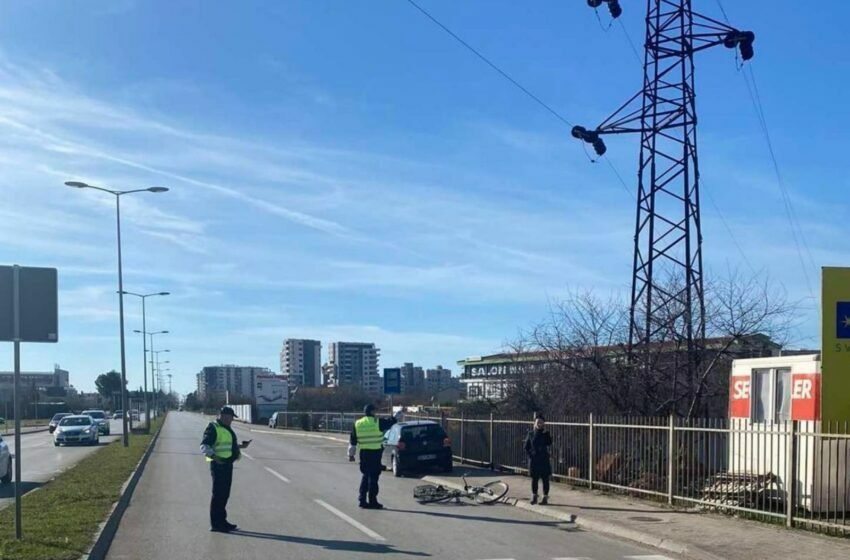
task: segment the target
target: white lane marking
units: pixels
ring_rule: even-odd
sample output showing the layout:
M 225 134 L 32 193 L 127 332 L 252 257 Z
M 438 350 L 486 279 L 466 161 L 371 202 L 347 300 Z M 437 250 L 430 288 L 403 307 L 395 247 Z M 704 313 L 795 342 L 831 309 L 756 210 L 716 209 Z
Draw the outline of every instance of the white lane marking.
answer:
M 673 560 L 667 556 L 657 555 L 634 555 L 632 556 L 625 556 L 624 558 L 627 560 Z
M 591 558 L 587 557 L 560 557 L 556 558 L 551 559 L 553 560 L 592 560 Z
M 249 454 L 248 453 L 243 451 L 241 454 L 251 460 L 254 460 L 254 457 Z
M 332 506 L 321 500 L 315 498 L 315 502 L 326 509 L 333 514 L 373 539 L 382 542 L 386 540 L 385 538 Z
M 301 433 L 283 430 L 276 430 L 276 431 L 257 429 L 250 429 L 249 431 L 256 433 L 273 434 L 284 436 L 315 438 L 324 439 L 332 441 L 345 443 L 349 440 L 344 439 L 342 435 L 338 437 L 326 436 L 311 434 L 303 434 Z
M 267 471 L 279 479 L 286 483 L 290 483 L 291 482 L 288 478 L 284 476 L 272 469 L 268 467 L 264 467 L 266 471 Z

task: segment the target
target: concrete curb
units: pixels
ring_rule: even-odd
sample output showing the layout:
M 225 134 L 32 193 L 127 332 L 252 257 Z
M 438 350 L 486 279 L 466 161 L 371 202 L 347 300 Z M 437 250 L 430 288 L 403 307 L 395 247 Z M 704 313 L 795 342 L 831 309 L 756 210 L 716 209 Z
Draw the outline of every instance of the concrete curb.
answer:
M 129 505 L 134 492 L 165 423 L 164 421 L 153 436 L 136 468 L 122 487 L 121 495 L 113 507 L 106 521 L 102 523 L 89 553 L 81 556 L 80 560 L 105 560 L 112 542 L 118 530 L 122 517 Z
M 506 504 L 544 516 L 570 523 L 574 523 L 576 526 L 592 532 L 613 536 L 697 560 L 725 560 L 724 558 L 692 546 L 679 542 L 659 537 L 613 523 L 582 518 L 574 514 L 539 505 L 532 505 L 527 501 L 514 498 L 505 501 Z M 423 481 L 458 489 L 464 489 L 462 485 L 456 482 L 432 476 L 424 476 Z
M 48 431 L 50 429 L 47 427 L 40 427 L 36 428 L 30 429 L 25 428 L 25 429 L 21 431 L 21 436 L 35 433 L 39 433 Z M 8 434 L 4 433 L 0 433 L 4 437 L 14 437 L 15 433 L 14 431 L 10 431 Z

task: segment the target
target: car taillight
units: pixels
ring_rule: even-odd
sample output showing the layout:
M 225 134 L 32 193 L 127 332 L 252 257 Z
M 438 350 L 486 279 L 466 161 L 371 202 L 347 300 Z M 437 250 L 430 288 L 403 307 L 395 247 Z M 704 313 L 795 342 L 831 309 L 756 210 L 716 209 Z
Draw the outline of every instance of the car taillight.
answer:
M 399 441 L 397 445 L 397 449 L 399 450 L 403 450 L 407 447 L 406 446 L 405 442 L 401 441 Z
M 443 440 L 443 446 L 446 447 L 450 447 L 451 445 L 451 440 L 449 437 L 445 437 Z

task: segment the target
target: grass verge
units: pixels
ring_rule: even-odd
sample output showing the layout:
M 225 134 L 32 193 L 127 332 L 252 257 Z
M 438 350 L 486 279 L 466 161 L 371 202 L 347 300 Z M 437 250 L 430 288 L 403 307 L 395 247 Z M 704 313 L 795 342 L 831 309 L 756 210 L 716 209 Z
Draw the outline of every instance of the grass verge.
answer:
M 151 434 L 130 435 L 128 449 L 122 446 L 120 440 L 107 445 L 84 459 L 36 492 L 25 495 L 22 500 L 23 540 L 15 541 L 14 505 L 0 511 L 0 557 L 4 560 L 75 560 L 87 552 L 100 525 L 107 517 L 113 505 L 120 497 L 121 488 L 135 468 L 163 419 L 153 419 Z

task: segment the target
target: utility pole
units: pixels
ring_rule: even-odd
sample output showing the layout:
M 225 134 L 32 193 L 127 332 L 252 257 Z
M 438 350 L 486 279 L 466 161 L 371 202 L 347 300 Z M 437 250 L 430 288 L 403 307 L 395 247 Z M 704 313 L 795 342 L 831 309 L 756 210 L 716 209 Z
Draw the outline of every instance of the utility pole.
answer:
M 693 384 L 698 376 L 705 335 L 705 315 L 702 242 L 696 124 L 693 53 L 719 45 L 738 50 L 743 61 L 753 58 L 754 33 L 740 30 L 692 11 L 692 0 L 647 0 L 643 88 L 593 130 L 576 125 L 571 132 L 574 137 L 592 145 L 598 156 L 606 153 L 604 135 L 634 133 L 641 134 L 630 315 L 629 363 L 647 371 L 652 367 L 650 344 L 680 339 L 687 347 L 687 382 Z M 622 12 L 618 0 L 587 0 L 593 9 L 607 3 L 612 17 L 619 17 Z

